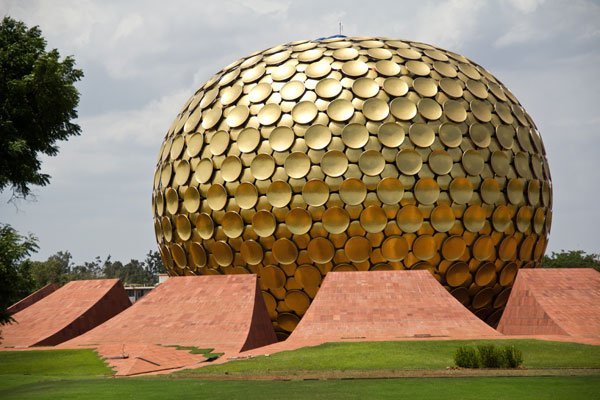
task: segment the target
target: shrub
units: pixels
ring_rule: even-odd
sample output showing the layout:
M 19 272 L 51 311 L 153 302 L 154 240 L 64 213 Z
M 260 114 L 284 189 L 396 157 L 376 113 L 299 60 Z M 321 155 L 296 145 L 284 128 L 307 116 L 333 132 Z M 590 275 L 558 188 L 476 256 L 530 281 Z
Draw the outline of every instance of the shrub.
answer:
M 478 368 L 479 364 L 477 354 L 473 348 L 461 346 L 457 350 L 455 354 L 454 359 L 455 364 L 459 367 L 466 368 Z
M 481 367 L 486 368 L 500 368 L 502 365 L 503 353 L 499 350 L 493 345 L 481 345 L 477 347 L 479 356 L 479 362 Z
M 523 363 L 522 352 L 514 346 L 505 346 L 502 350 L 502 355 L 503 367 L 510 368 L 517 368 Z

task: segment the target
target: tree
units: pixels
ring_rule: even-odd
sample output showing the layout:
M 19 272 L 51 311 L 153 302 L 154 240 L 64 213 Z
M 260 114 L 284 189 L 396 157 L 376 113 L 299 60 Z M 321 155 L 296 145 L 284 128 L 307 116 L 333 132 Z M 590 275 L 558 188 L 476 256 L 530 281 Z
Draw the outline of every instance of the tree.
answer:
M 70 280 L 68 275 L 72 267 L 72 256 L 70 252 L 66 251 L 59 251 L 59 252 L 51 256 L 45 261 L 31 261 L 31 276 L 35 284 L 35 288 L 38 289 L 48 284 L 52 283 L 61 285 Z
M 152 274 L 152 279 L 151 283 L 154 284 L 158 283 L 158 275 L 166 273 L 166 270 L 163 263 L 159 252 L 155 250 L 147 252 L 146 258 L 144 262 L 146 269 Z
M 27 236 L 22 236 L 14 229 L 8 225 L 0 225 L 0 326 L 13 321 L 6 309 L 11 305 L 29 294 L 33 287 L 33 282 L 30 275 L 31 262 L 25 259 L 38 249 L 37 243 L 37 239 L 31 235 Z
M 73 84 L 83 78 L 83 72 L 75 67 L 75 60 L 69 56 L 61 61 L 59 52 L 55 49 L 46 52 L 46 42 L 38 27 L 29 28 L 21 22 L 5 16 L 0 25 L 0 192 L 10 186 L 13 192 L 13 197 L 28 197 L 32 185 L 46 186 L 49 182 L 50 176 L 41 172 L 41 162 L 38 155 L 55 156 L 58 152 L 57 141 L 67 139 L 71 136 L 80 135 L 80 126 L 70 121 L 78 116 L 76 108 L 79 102 L 79 93 Z
M 581 250 L 572 250 L 568 251 L 562 250 L 559 252 L 552 252 L 550 256 L 546 255 L 543 257 L 542 266 L 546 268 L 593 268 L 600 272 L 600 254 L 588 254 Z

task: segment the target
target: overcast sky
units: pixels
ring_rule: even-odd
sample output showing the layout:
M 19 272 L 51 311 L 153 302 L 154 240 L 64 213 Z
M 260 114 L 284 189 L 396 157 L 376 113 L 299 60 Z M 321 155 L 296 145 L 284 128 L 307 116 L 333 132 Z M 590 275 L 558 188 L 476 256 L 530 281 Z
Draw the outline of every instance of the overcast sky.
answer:
M 41 260 L 60 250 L 69 250 L 77 263 L 110 254 L 115 259 L 143 258 L 147 251 L 156 248 L 150 202 L 155 161 L 163 136 L 181 106 L 199 86 L 222 67 L 250 53 L 290 41 L 315 38 L 338 33 L 338 20 L 343 21 L 343 33 L 349 36 L 381 36 L 425 42 L 463 54 L 488 69 L 514 93 L 537 123 L 547 150 L 554 186 L 554 217 L 548 250 L 577 249 L 599 253 L 600 200 L 600 3 L 586 0 L 548 1 L 539 0 L 359 1 L 294 1 L 272 0 L 242 1 L 169 1 L 0 0 L 0 14 L 23 20 L 28 26 L 39 25 L 51 48 L 58 48 L 62 55 L 73 55 L 86 76 L 78 85 L 81 95 L 78 120 L 83 134 L 61 144 L 58 157 L 44 159 L 42 170 L 52 176 L 50 186 L 35 189 L 36 201 L 10 205 L 7 192 L 0 195 L 0 221 L 10 224 L 22 233 L 32 232 L 39 238 L 40 252 L 33 257 Z

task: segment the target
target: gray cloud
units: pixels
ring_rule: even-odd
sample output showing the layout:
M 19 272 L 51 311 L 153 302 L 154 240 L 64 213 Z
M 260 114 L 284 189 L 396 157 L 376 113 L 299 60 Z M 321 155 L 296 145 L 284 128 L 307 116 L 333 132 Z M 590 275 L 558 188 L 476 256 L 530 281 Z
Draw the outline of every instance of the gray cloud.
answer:
M 59 156 L 44 160 L 43 169 L 53 176 L 50 186 L 36 190 L 37 201 L 20 203 L 18 211 L 6 204 L 7 192 L 0 197 L 0 220 L 10 223 L 21 232 L 34 232 L 40 239 L 41 250 L 38 259 L 65 248 L 73 252 L 76 262 L 110 254 L 119 259 L 138 258 L 155 246 L 150 209 L 150 197 L 155 161 L 164 133 L 187 98 L 216 71 L 242 56 L 284 42 L 336 34 L 340 18 L 346 35 L 396 37 L 426 42 L 464 54 L 490 70 L 512 90 L 534 118 L 542 134 L 549 157 L 555 191 L 554 218 L 549 250 L 576 249 L 598 252 L 595 229 L 600 223 L 600 210 L 594 204 L 600 193 L 598 173 L 600 169 L 597 107 L 600 22 L 600 7 L 593 1 L 510 0 L 495 2 L 464 0 L 410 2 L 392 1 L 206 1 L 89 1 L 69 0 L 38 1 L 9 1 L 0 4 L 0 13 L 40 26 L 51 47 L 57 47 L 63 55 L 73 54 L 86 76 L 79 86 L 82 95 L 79 121 L 84 134 L 62 144 Z

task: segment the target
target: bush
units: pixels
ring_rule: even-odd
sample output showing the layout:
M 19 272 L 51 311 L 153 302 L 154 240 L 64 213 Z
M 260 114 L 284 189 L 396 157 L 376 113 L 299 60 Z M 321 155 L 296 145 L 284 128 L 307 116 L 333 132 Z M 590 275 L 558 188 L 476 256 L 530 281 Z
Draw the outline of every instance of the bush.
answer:
M 502 355 L 503 367 L 508 368 L 517 368 L 523 363 L 522 352 L 514 346 L 505 346 L 502 350 Z
M 466 368 L 479 368 L 479 362 L 478 357 L 476 352 L 473 348 L 460 346 L 457 350 L 455 354 L 454 359 L 455 364 L 459 367 Z
M 499 350 L 493 345 L 481 345 L 477 347 L 479 355 L 480 366 L 484 368 L 500 368 L 502 365 L 503 353 Z

